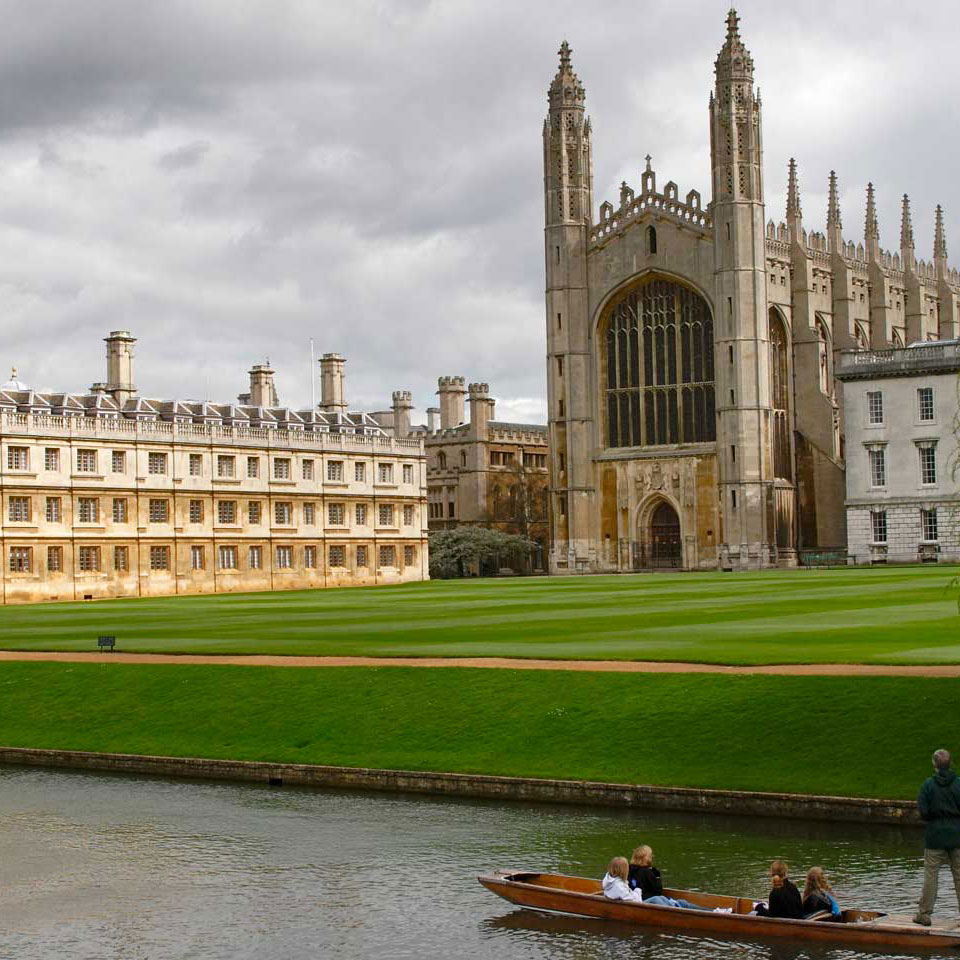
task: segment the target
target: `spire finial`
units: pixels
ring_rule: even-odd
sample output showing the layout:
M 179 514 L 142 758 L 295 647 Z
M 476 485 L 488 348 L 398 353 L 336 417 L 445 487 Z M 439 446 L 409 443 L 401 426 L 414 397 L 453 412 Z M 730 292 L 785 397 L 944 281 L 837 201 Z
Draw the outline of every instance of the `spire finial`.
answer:
M 739 17 L 734 7 L 731 7 L 727 16 L 727 40 L 731 42 L 740 39 L 739 30 Z
M 573 70 L 571 62 L 571 53 L 572 49 L 567 41 L 563 39 L 559 51 L 559 68 L 550 86 L 548 95 L 551 108 L 567 107 L 572 106 L 582 110 L 584 98 L 584 89 Z M 574 96 L 571 102 L 570 90 Z
M 831 170 L 829 178 L 829 190 L 828 205 L 827 224 L 828 228 L 832 227 L 841 228 L 842 224 L 838 193 L 838 183 L 835 171 Z
M 866 216 L 865 221 L 865 238 L 868 239 L 874 238 L 879 240 L 879 229 L 876 209 L 874 188 L 871 181 L 867 186 Z
M 18 380 L 18 368 L 15 366 L 11 366 L 11 380 Z
M 650 154 L 647 154 L 645 158 L 646 164 L 646 172 L 651 172 L 651 166 L 652 158 Z
M 947 252 L 942 207 L 938 204 L 936 208 L 935 221 L 934 260 L 947 261 Z
M 901 250 L 914 249 L 914 238 L 913 233 L 909 199 L 908 195 L 904 194 L 902 200 L 901 232 L 900 239 Z
M 787 216 L 788 220 L 800 220 L 802 216 L 797 175 L 797 167 L 795 159 L 791 158 L 789 162 L 788 173 L 787 210 Z

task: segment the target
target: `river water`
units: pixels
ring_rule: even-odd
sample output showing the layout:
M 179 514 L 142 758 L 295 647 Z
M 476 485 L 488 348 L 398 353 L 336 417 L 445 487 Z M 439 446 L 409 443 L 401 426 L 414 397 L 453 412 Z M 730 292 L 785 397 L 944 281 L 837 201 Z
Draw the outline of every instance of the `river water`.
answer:
M 584 808 L 172 781 L 32 769 L 0 768 L 0 958 L 15 960 L 158 960 L 164 958 L 291 960 L 396 960 L 402 958 L 613 960 L 624 958 L 752 960 L 840 960 L 861 954 L 795 944 L 698 939 L 519 910 L 478 886 L 476 874 L 500 867 L 524 867 L 600 876 L 609 858 L 647 841 L 670 886 L 764 896 L 768 863 L 777 855 L 788 859 L 799 879 L 809 864 L 824 864 L 842 903 L 900 911 L 914 909 L 921 879 L 922 833 L 914 829 L 815 824 Z M 943 874 L 937 919 L 958 918 L 947 873 Z

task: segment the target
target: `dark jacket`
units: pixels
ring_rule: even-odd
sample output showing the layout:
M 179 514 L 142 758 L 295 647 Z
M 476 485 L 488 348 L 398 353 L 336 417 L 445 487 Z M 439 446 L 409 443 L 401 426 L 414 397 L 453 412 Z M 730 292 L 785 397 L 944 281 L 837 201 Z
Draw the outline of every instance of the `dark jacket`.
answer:
M 834 917 L 839 918 L 841 912 L 836 900 L 824 891 L 816 890 L 803 900 L 803 910 L 805 915 L 816 913 L 822 911 L 828 911 Z
M 631 864 L 629 868 L 628 882 L 631 889 L 640 888 L 645 901 L 651 897 L 663 894 L 663 886 L 660 872 L 656 867 Z
M 925 781 L 918 796 L 918 805 L 921 816 L 927 824 L 925 835 L 925 849 L 948 850 L 960 848 L 960 783 L 955 772 L 951 770 L 938 770 L 936 774 Z
M 790 880 L 786 879 L 781 887 L 772 889 L 769 896 L 768 907 L 764 908 L 760 906 L 757 910 L 758 915 L 764 916 L 795 919 L 801 919 L 805 916 L 801 896 L 797 888 Z

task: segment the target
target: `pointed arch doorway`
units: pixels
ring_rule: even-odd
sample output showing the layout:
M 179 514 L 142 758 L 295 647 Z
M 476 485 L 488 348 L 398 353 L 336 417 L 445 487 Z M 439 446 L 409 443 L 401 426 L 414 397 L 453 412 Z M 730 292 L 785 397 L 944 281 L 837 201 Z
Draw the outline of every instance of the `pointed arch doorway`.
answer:
M 663 500 L 653 512 L 650 522 L 651 565 L 658 568 L 681 568 L 681 542 L 679 517 L 673 507 Z
M 634 548 L 634 569 L 679 569 L 683 568 L 682 555 L 681 524 L 675 508 L 666 499 L 659 499 L 655 504 L 642 511 L 639 526 L 639 541 Z

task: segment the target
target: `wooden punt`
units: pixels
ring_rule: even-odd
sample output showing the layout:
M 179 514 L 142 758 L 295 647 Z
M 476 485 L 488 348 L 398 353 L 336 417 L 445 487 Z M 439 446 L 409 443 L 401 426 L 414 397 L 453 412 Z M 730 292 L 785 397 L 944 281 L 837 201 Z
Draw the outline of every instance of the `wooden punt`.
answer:
M 924 927 L 912 923 L 909 916 L 894 916 L 874 911 L 848 909 L 843 911 L 840 921 L 830 921 L 823 915 L 803 920 L 750 916 L 755 901 L 751 898 L 718 895 L 671 889 L 664 891 L 667 896 L 686 899 L 701 906 L 729 908 L 730 912 L 721 913 L 608 900 L 603 896 L 601 882 L 594 879 L 555 874 L 520 871 L 498 871 L 490 875 L 482 875 L 477 878 L 483 886 L 512 903 L 525 907 L 696 934 L 742 937 L 769 937 L 874 947 L 917 949 L 960 948 L 960 929 L 939 925 Z

